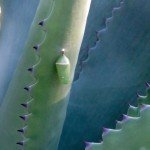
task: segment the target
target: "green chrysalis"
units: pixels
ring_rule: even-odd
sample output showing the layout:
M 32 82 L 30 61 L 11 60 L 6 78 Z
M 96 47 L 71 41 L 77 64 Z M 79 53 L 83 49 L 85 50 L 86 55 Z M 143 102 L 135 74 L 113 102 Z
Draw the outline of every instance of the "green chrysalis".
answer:
M 70 83 L 70 62 L 68 58 L 66 57 L 64 53 L 65 51 L 66 50 L 62 49 L 62 54 L 58 59 L 56 62 L 56 66 L 59 79 L 62 84 L 66 84 Z

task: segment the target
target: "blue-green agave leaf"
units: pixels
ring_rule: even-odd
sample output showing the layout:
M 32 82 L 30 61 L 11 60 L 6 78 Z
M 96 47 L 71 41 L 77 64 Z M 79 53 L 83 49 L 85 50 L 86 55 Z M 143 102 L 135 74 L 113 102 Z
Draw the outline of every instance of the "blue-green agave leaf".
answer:
M 117 130 L 108 129 L 103 138 L 104 138 L 104 141 L 100 143 L 88 143 L 86 150 L 126 150 L 148 150 L 150 149 L 150 145 L 149 141 L 150 137 L 150 134 L 148 133 L 150 129 L 150 116 L 149 118 L 150 112 L 150 105 L 146 105 L 145 107 L 141 109 L 141 116 L 139 117 L 126 117 L 126 120 L 123 121 L 122 128 L 123 129 Z
M 1 2 L 2 12 L 2 16 L 0 32 L 0 103 L 1 103 L 3 99 L 8 88 L 8 86 L 12 77 L 12 75 L 15 69 L 17 64 L 20 57 L 23 52 L 23 48 L 27 38 L 29 29 L 33 20 L 39 1 L 40 0 L 22 0 L 24 1 L 16 0 L 4 0 L 2 1 Z
M 150 46 L 150 0 L 127 0 L 123 3 L 121 3 L 121 8 L 115 8 L 113 11 L 113 17 L 107 19 L 106 26 L 103 30 L 99 31 L 100 39 L 94 47 L 90 49 L 88 59 L 84 62 L 82 71 L 79 78 L 73 85 L 71 92 L 70 100 L 67 112 L 67 115 L 61 139 L 60 146 L 60 150 L 64 150 L 68 149 L 75 150 L 79 149 L 80 150 L 84 149 L 84 141 L 89 141 L 98 142 L 101 138 L 102 128 L 105 127 L 114 128 L 116 120 L 120 119 L 123 113 L 126 113 L 128 107 L 128 103 L 135 104 L 136 95 L 137 91 L 143 92 L 144 87 L 144 83 L 150 79 L 150 62 L 149 64 L 150 56 L 149 50 Z
M 75 80 L 77 80 L 79 77 L 80 73 L 82 69 L 83 61 L 87 59 L 88 55 L 89 49 L 94 46 L 99 39 L 98 31 L 104 28 L 105 28 L 106 24 L 106 18 L 111 17 L 112 13 L 112 9 L 120 5 L 121 0 L 92 0 L 90 10 L 88 17 L 88 18 L 85 31 L 84 38 L 81 47 L 79 55 L 78 62 L 76 68 L 74 79 Z
M 135 107 L 130 105 L 130 107 L 128 110 L 128 115 L 125 115 L 123 120 L 121 122 L 117 123 L 116 130 L 109 129 L 105 129 L 105 130 L 103 133 L 103 141 L 100 143 L 86 142 L 86 150 L 121 150 L 149 150 L 150 148 L 150 142 L 149 144 L 150 135 L 149 133 L 150 127 L 150 88 L 149 86 L 146 91 L 146 96 L 139 96 L 138 99 L 138 107 Z M 118 125 L 120 124 L 121 126 L 119 127 Z

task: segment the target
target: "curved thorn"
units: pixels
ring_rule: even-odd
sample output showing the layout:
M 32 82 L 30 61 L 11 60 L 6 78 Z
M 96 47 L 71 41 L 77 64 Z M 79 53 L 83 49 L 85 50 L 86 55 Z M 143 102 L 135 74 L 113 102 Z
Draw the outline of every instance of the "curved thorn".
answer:
M 24 141 L 20 141 L 20 142 L 15 143 L 18 145 L 24 146 L 25 142 Z
M 40 21 L 38 25 L 43 26 L 44 26 L 44 20 Z
M 16 130 L 21 133 L 25 133 L 25 132 L 27 128 L 27 126 L 23 127 L 22 129 Z
M 24 130 L 22 129 L 20 129 L 16 131 L 19 131 L 17 132 L 24 133 Z
M 30 72 L 33 72 L 33 67 L 26 69 Z
M 28 108 L 28 103 L 22 103 L 21 105 L 26 108 Z
M 34 47 L 33 45 L 33 49 L 38 50 L 39 49 L 39 45 L 35 45 Z
M 30 88 L 31 87 L 27 86 L 23 88 L 25 89 L 23 90 L 30 91 Z
M 24 116 L 19 116 L 21 119 L 25 121 L 26 119 L 26 117 Z
M 25 115 L 19 116 L 22 120 L 26 121 L 29 117 L 31 114 L 27 114 L 29 115 Z

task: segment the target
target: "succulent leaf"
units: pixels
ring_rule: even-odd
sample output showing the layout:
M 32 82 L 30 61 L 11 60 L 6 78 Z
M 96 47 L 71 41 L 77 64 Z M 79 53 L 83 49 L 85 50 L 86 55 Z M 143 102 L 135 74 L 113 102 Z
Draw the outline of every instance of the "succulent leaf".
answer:
M 134 114 L 133 116 L 131 113 L 132 117 L 128 116 L 129 117 L 125 120 L 127 121 L 122 121 L 121 126 L 118 131 L 118 126 L 117 129 L 118 133 L 116 134 L 114 133 L 110 134 L 110 133 L 106 136 L 108 137 L 103 137 L 103 142 L 101 143 L 93 143 L 87 146 L 86 145 L 86 150 L 127 150 L 149 150 L 150 148 L 150 144 L 149 142 L 150 136 L 149 132 L 150 128 L 150 104 L 150 95 L 146 94 L 148 95 L 144 97 L 147 101 L 145 105 L 144 101 L 142 104 L 143 106 L 142 108 L 140 103 L 138 107 L 139 111 L 139 115 L 138 117 Z M 128 114 L 130 114 L 131 108 L 131 106 L 128 111 Z M 149 104 L 148 102 L 149 100 Z
M 139 90 L 143 95 L 144 91 L 144 83 L 150 79 L 150 62 L 149 64 L 150 56 L 149 50 L 150 44 L 149 40 L 150 38 L 150 8 L 150 1 L 148 0 L 140 1 L 142 0 L 125 0 L 124 3 L 121 3 L 121 8 L 113 8 L 113 16 L 106 21 L 108 25 L 104 29 L 99 31 L 100 39 L 94 47 L 90 49 L 89 53 L 88 58 L 83 64 L 82 72 L 80 74 L 80 78 L 74 82 L 71 92 L 67 115 L 64 126 L 61 138 L 60 146 L 60 150 L 64 150 L 69 149 L 73 150 L 80 149 L 84 149 L 84 141 L 89 141 L 98 142 L 101 138 L 102 128 L 104 127 L 115 128 L 115 124 L 116 120 L 121 120 L 122 114 L 126 114 L 129 104 L 133 105 L 136 104 L 136 94 Z
M 39 3 L 39 0 L 26 0 L 22 1 L 18 0 L 2 0 L 0 3 L 2 11 L 2 17 L 0 17 L 1 26 L 0 29 L 0 104 L 1 104 L 4 98 L 6 92 L 8 88 L 10 82 L 12 78 L 12 74 L 13 74 L 18 62 L 20 58 L 23 53 L 23 48 L 26 41 L 31 24 L 35 15 L 36 10 Z
M 87 22 L 84 36 L 80 51 L 78 60 L 76 68 L 74 80 L 77 80 L 79 77 L 82 70 L 83 65 L 83 61 L 87 61 L 86 60 L 88 57 L 88 55 L 90 48 L 95 46 L 96 44 L 100 39 L 99 31 L 106 27 L 106 18 L 107 18 L 111 17 L 112 13 L 112 9 L 115 7 L 119 7 L 122 0 L 92 0 Z
M 71 69 L 70 77 L 72 82 L 79 50 L 83 36 L 87 16 L 90 4 L 90 0 L 41 0 L 34 20 L 30 32 L 24 53 L 17 67 L 15 74 L 7 92 L 4 102 L 2 104 L 0 111 L 0 132 L 3 136 L 0 141 L 0 149 L 8 150 L 12 149 L 15 150 L 21 148 L 25 150 L 47 150 L 49 149 L 56 150 L 61 132 L 66 112 L 71 83 L 65 85 L 61 83 L 58 77 L 55 64 L 60 54 L 60 50 L 65 47 L 66 51 L 66 56 L 70 59 Z M 24 126 L 27 129 L 24 131 Z

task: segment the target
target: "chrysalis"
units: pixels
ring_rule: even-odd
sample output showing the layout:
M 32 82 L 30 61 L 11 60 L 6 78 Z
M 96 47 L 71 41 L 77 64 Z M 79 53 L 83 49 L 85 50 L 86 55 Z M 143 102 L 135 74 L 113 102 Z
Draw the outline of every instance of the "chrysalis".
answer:
M 61 52 L 62 54 L 58 59 L 56 62 L 56 66 L 59 79 L 62 84 L 68 84 L 70 81 L 70 62 L 68 58 L 66 57 L 64 53 L 65 51 L 63 48 Z

